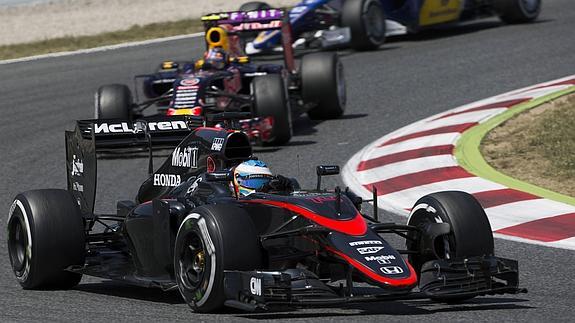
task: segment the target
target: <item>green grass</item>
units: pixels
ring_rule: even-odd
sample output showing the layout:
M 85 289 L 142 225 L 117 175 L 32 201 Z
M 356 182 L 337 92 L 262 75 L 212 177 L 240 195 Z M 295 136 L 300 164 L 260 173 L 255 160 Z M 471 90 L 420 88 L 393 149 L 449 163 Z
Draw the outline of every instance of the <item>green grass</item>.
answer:
M 97 35 L 73 37 L 64 37 L 28 43 L 0 46 L 0 60 L 10 59 L 29 56 L 90 48 L 127 42 L 137 41 L 193 33 L 203 31 L 202 25 L 199 19 L 190 19 L 177 21 L 150 24 L 142 26 L 135 25 L 128 29 L 119 31 L 102 33 Z

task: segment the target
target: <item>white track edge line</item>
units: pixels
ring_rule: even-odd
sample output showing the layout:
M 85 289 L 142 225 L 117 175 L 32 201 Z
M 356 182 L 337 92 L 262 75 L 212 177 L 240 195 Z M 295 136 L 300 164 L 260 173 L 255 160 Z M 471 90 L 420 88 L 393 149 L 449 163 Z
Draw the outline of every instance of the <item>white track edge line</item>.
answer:
M 77 55 L 93 53 L 119 49 L 133 47 L 142 46 L 189 38 L 194 38 L 204 36 L 203 32 L 159 38 L 147 40 L 130 42 L 84 49 L 72 51 L 67 51 L 31 56 L 0 61 L 0 65 L 4 65 L 17 63 L 33 61 L 50 58 L 54 58 Z

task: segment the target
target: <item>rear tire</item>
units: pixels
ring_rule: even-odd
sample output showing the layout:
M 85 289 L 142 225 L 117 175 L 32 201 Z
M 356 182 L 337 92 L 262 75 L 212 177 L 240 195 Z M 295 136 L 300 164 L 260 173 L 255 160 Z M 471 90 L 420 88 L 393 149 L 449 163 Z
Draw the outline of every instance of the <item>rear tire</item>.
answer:
M 180 226 L 176 239 L 174 255 L 174 265 L 176 279 L 181 295 L 194 312 L 213 312 L 222 308 L 225 300 L 224 281 L 224 270 L 252 271 L 261 268 L 262 262 L 262 252 L 260 248 L 253 222 L 245 211 L 237 207 L 229 205 L 210 205 L 197 208 L 185 218 Z
M 430 194 L 423 197 L 418 200 L 412 210 L 407 224 L 411 226 L 424 227 L 430 223 L 449 223 L 451 227 L 450 234 L 435 239 L 434 246 L 425 246 L 425 248 L 433 248 L 436 252 L 436 257 L 427 257 L 417 254 L 409 255 L 409 261 L 419 276 L 423 263 L 437 259 L 451 259 L 494 254 L 494 244 L 491 226 L 484 210 L 477 200 L 471 195 L 465 192 L 457 191 L 445 191 Z M 418 251 L 418 243 L 407 241 L 407 250 Z M 451 298 L 444 301 L 453 302 L 457 302 L 473 297 L 464 297 L 460 298 Z M 438 302 L 445 300 L 437 298 Z
M 132 107 L 133 101 L 131 91 L 126 85 L 120 84 L 111 84 L 102 86 L 98 89 L 95 95 L 95 119 L 118 119 L 131 120 L 132 116 Z
M 285 86 L 281 75 L 277 74 L 269 74 L 261 76 L 255 77 L 252 84 L 253 88 L 254 102 L 254 115 L 258 117 L 273 117 L 272 139 L 269 143 L 273 145 L 281 145 L 286 143 L 290 140 L 292 135 L 291 118 L 291 114 Z
M 13 272 L 21 286 L 25 289 L 36 289 L 47 288 L 66 289 L 76 286 L 82 278 L 81 274 L 69 272 L 64 269 L 72 265 L 83 265 L 85 257 L 85 237 L 83 220 L 76 202 L 70 193 L 64 190 L 49 189 L 41 190 L 27 191 L 16 196 L 9 213 L 8 224 L 8 250 Z
M 385 41 L 386 29 L 385 14 L 382 6 L 379 0 L 348 0 L 343 3 L 341 22 L 342 26 L 350 28 L 351 34 L 351 47 L 356 50 L 361 51 L 378 49 Z
M 494 2 L 494 8 L 497 13 L 502 21 L 506 23 L 511 24 L 525 23 L 533 21 L 538 17 L 541 9 L 541 0 L 499 0 Z
M 316 105 L 308 111 L 308 116 L 312 119 L 317 120 L 334 119 L 344 115 L 346 104 L 346 90 L 343 67 L 338 57 L 335 53 L 324 53 L 312 53 L 303 57 L 300 70 L 302 83 L 302 94 L 304 102 Z

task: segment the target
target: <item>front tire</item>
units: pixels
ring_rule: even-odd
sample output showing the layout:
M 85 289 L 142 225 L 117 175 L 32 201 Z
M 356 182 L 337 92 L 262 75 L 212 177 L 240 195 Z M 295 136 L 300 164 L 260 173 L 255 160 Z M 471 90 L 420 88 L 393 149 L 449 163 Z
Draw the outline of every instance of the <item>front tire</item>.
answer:
M 342 26 L 350 28 L 351 34 L 351 47 L 356 50 L 361 51 L 378 49 L 385 41 L 386 33 L 386 27 L 385 14 L 382 6 L 379 0 L 348 0 L 343 3 L 341 22 Z
M 248 271 L 261 269 L 262 255 L 253 222 L 244 210 L 230 205 L 210 205 L 197 208 L 185 218 L 180 226 L 176 239 L 174 255 L 174 265 L 176 279 L 181 295 L 194 312 L 213 312 L 222 308 L 225 300 L 224 281 L 224 270 Z
M 254 115 L 258 117 L 272 117 L 273 121 L 271 135 L 272 139 L 268 142 L 273 145 L 281 145 L 286 143 L 292 138 L 291 114 L 287 97 L 286 90 L 282 76 L 278 74 L 268 74 L 261 76 L 255 77 L 252 84 L 253 88 L 254 102 Z
M 75 286 L 80 282 L 82 275 L 66 271 L 67 267 L 74 265 L 83 265 L 85 257 L 85 237 L 83 220 L 75 200 L 68 191 L 51 189 L 28 191 L 17 195 L 9 212 L 8 225 L 8 250 L 13 272 L 21 286 L 25 289 L 34 289 L 49 288 L 66 289 Z
M 119 119 L 130 120 L 132 117 L 132 109 L 133 101 L 130 89 L 125 84 L 111 84 L 102 86 L 98 89 L 95 95 L 95 119 Z
M 346 96 L 346 88 L 343 69 L 343 66 L 336 54 L 332 53 L 313 53 L 303 57 L 300 70 L 302 83 L 302 95 L 305 103 L 310 103 L 316 105 L 308 111 L 308 116 L 312 119 L 317 120 L 334 119 L 343 115 L 345 111 L 347 97 Z
M 449 223 L 452 229 L 448 235 L 437 237 L 431 246 L 423 246 L 429 250 L 435 250 L 435 257 L 425 256 L 416 253 L 409 256 L 409 261 L 419 276 L 422 267 L 425 262 L 437 259 L 450 259 L 489 255 L 494 255 L 494 243 L 491 227 L 485 211 L 476 199 L 468 193 L 460 191 L 446 191 L 429 194 L 421 198 L 415 203 L 408 220 L 408 225 L 422 228 L 431 223 Z M 407 240 L 407 249 L 411 251 L 419 251 L 417 242 Z M 450 298 L 448 302 L 456 302 L 471 298 L 469 296 L 459 298 Z M 437 301 L 443 301 L 439 297 Z
M 497 12 L 501 20 L 506 23 L 511 24 L 525 23 L 533 21 L 538 17 L 541 9 L 541 0 L 499 0 L 494 2 L 495 11 Z

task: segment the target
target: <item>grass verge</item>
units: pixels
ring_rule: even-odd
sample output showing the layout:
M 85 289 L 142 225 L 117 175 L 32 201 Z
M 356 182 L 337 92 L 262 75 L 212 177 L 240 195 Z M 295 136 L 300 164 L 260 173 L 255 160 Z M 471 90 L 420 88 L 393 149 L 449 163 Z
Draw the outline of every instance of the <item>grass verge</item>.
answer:
M 128 29 L 88 36 L 66 37 L 51 39 L 35 42 L 0 46 L 0 60 L 12 59 L 17 58 L 66 51 L 70 51 L 128 42 L 159 38 L 193 33 L 203 31 L 203 27 L 199 19 L 189 19 L 171 22 L 155 23 L 141 26 L 135 25 Z
M 500 172 L 517 179 L 563 194 L 573 197 L 575 196 L 575 131 L 574 123 L 575 117 L 575 94 L 570 94 L 517 115 L 492 130 L 483 140 L 480 149 L 487 163 Z

